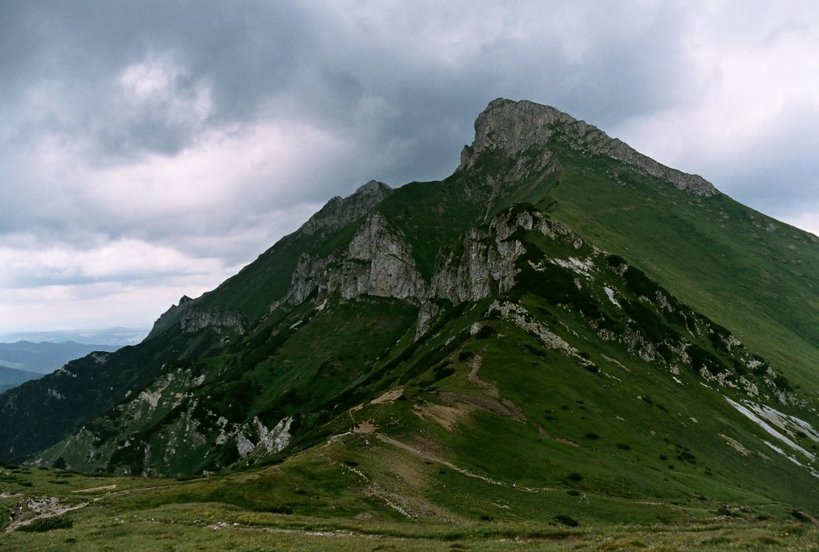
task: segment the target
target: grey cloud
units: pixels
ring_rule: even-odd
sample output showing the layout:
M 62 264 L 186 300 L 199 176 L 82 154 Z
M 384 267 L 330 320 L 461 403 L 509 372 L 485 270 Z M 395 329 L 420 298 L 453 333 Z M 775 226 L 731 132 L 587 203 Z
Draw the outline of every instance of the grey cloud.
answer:
M 680 15 L 672 8 L 658 11 L 655 23 L 634 36 L 607 31 L 607 44 L 578 61 L 568 60 L 559 43 L 549 36 L 536 36 L 526 42 L 503 38 L 485 46 L 459 67 L 424 66 L 398 48 L 385 52 L 369 40 L 365 28 L 338 29 L 328 17 L 297 4 L 235 3 L 149 2 L 130 3 L 83 2 L 42 4 L 25 2 L 5 7 L 16 14 L 18 26 L 36 29 L 37 48 L 25 41 L 9 49 L 28 61 L 17 74 L 16 85 L 38 79 L 57 79 L 77 120 L 57 130 L 76 136 L 87 135 L 105 155 L 125 156 L 146 151 L 173 155 L 191 143 L 201 127 L 165 120 L 160 112 L 136 112 L 133 120 L 110 118 L 108 82 L 118 71 L 152 53 L 168 53 L 189 71 L 182 88 L 201 82 L 209 84 L 214 104 L 206 126 L 253 119 L 263 105 L 278 104 L 289 110 L 296 104 L 303 117 L 331 124 L 372 148 L 387 142 L 410 143 L 393 166 L 380 173 L 395 184 L 411 179 L 440 177 L 453 167 L 461 143 L 469 139 L 472 118 L 495 96 L 525 97 L 547 101 L 604 126 L 636 112 L 659 109 L 676 98 L 675 52 L 680 51 L 669 20 Z M 381 120 L 357 121 L 356 108 L 368 94 L 383 98 L 396 113 Z M 543 6 L 537 16 L 550 18 L 550 6 Z M 44 127 L 54 127 L 54 121 L 39 121 Z M 406 32 L 406 44 L 412 44 L 412 32 Z M 353 170 L 356 181 L 368 177 Z M 350 182 L 338 182 L 335 188 L 351 186 Z M 28 71 L 34 65 L 42 67 L 40 73 Z
M 686 3 L 534 2 L 486 4 L 349 4 L 249 1 L 49 1 L 7 0 L 0 3 L 0 167 L 0 246 L 17 234 L 37 235 L 40 243 L 92 248 L 108 241 L 128 238 L 171 247 L 195 259 L 217 257 L 225 268 L 251 260 L 278 237 L 296 228 L 314 208 L 335 195 L 345 195 L 372 177 L 396 186 L 412 180 L 442 179 L 456 167 L 461 146 L 471 141 L 474 117 L 495 97 L 525 98 L 555 106 L 610 132 L 632 118 L 646 117 L 701 101 L 715 75 L 697 73 L 690 58 L 692 16 L 698 10 Z M 229 136 L 258 124 L 311 129 L 328 140 L 304 141 L 309 151 L 293 151 L 301 165 L 287 173 L 267 165 L 239 183 L 219 173 L 166 184 L 168 196 L 197 198 L 204 185 L 223 193 L 218 202 L 200 205 L 193 201 L 170 210 L 139 206 L 145 189 L 121 175 L 157 156 L 177 163 L 215 132 Z M 700 171 L 724 190 L 779 215 L 819 195 L 813 175 L 817 173 L 815 129 L 818 118 L 799 109 L 759 141 L 755 149 L 703 165 Z M 129 68 L 153 61 L 174 66 L 167 94 L 136 102 L 123 91 L 120 80 Z M 65 171 L 40 166 L 50 152 L 40 150 L 50 140 L 72 156 Z M 82 179 L 110 173 L 118 181 L 94 183 L 116 191 L 95 199 Z M 771 184 L 787 182 L 788 192 Z
M 302 58 L 310 52 L 312 30 L 297 7 L 279 3 L 245 2 L 240 5 L 229 2 L 210 3 L 145 1 L 141 2 L 3 2 L 2 62 L 0 68 L 5 95 L 14 102 L 22 100 L 34 84 L 56 85 L 54 102 L 63 103 L 74 120 L 60 121 L 34 113 L 26 114 L 25 126 L 75 135 L 89 134 L 103 153 L 121 154 L 146 150 L 172 155 L 188 144 L 196 130 L 168 123 L 150 113 L 137 113 L 138 119 L 130 121 L 110 121 L 116 126 L 106 126 L 112 106 L 110 84 L 112 78 L 128 66 L 154 54 L 167 55 L 183 64 L 188 73 L 179 85 L 183 88 L 204 81 L 211 87 L 214 108 L 210 124 L 252 119 L 262 103 L 289 87 Z
M 819 149 L 819 137 L 814 130 L 819 127 L 819 109 L 800 102 L 796 102 L 746 147 L 727 158 L 721 158 L 704 167 L 733 197 L 767 214 L 777 217 L 786 217 L 819 207 L 819 158 L 816 154 Z

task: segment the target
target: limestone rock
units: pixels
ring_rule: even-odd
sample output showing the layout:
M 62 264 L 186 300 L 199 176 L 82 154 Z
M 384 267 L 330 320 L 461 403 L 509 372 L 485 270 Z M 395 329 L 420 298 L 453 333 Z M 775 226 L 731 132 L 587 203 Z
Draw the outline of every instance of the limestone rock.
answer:
M 199 299 L 192 299 L 184 295 L 177 305 L 172 306 L 156 320 L 152 329 L 146 339 L 154 337 L 178 325 L 184 333 L 193 333 L 204 328 L 211 328 L 219 334 L 242 334 L 246 329 L 249 323 L 242 314 L 228 311 L 224 312 L 199 307 Z
M 667 181 L 679 189 L 700 197 L 710 197 L 720 193 L 713 185 L 700 176 L 684 173 L 661 164 L 635 150 L 620 140 L 610 137 L 603 131 L 554 108 L 527 101 L 514 101 L 496 98 L 478 117 L 475 123 L 475 138 L 473 144 L 464 148 L 459 169 L 467 169 L 473 165 L 478 155 L 484 151 L 500 151 L 513 157 L 531 148 L 544 148 L 557 133 L 574 148 L 590 153 L 604 155 L 620 161 L 651 175 Z M 549 159 L 549 152 L 546 146 L 537 162 L 544 166 Z
M 155 321 L 151 331 L 145 339 L 149 339 L 163 333 L 178 323 L 193 301 L 188 296 L 184 295 L 180 299 L 178 305 L 173 305 L 166 311 Z
M 247 327 L 247 321 L 243 315 L 233 312 L 222 312 L 211 310 L 205 310 L 193 309 L 184 315 L 180 321 L 181 329 L 187 333 L 193 333 L 202 329 L 209 328 L 220 334 L 228 333 L 237 334 L 243 334 Z
M 371 208 L 389 195 L 393 191 L 389 186 L 381 182 L 372 180 L 358 188 L 352 195 L 345 198 L 335 197 L 330 200 L 301 227 L 300 231 L 305 234 L 312 235 L 320 231 L 333 230 L 338 229 L 354 221 L 369 212 Z
M 493 290 L 493 285 L 502 294 L 507 292 L 514 286 L 516 273 L 515 262 L 524 251 L 521 242 L 510 238 L 519 227 L 530 231 L 534 223 L 533 215 L 527 211 L 515 214 L 503 213 L 491 221 L 488 234 L 474 228 L 469 231 L 463 241 L 463 252 L 457 260 L 452 254 L 439 259 L 438 266 L 432 278 L 432 293 L 434 297 L 447 299 L 456 304 L 465 301 L 474 301 L 487 297 Z
M 291 281 L 291 287 L 283 301 L 273 306 L 274 308 L 281 304 L 298 305 L 314 292 L 323 295 L 338 292 L 345 299 L 366 295 L 404 299 L 415 299 L 426 298 L 429 293 L 427 284 L 420 275 L 415 264 L 410 246 L 380 213 L 371 213 L 353 237 L 346 251 L 325 258 L 303 253 L 298 262 Z

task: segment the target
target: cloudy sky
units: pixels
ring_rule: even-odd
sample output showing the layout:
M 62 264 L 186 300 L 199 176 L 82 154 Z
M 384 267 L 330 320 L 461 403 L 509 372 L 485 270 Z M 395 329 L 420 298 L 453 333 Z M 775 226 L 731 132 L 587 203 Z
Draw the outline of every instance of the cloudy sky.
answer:
M 471 142 L 474 117 L 496 96 L 548 103 L 592 123 L 666 164 L 703 175 L 725 193 L 763 212 L 819 234 L 819 8 L 816 2 L 693 1 L 369 2 L 78 0 L 74 1 L 2 0 L 0 4 L 0 317 L 0 332 L 130 326 L 146 327 L 183 294 L 195 296 L 216 285 L 304 221 L 330 197 L 346 194 L 373 177 L 395 186 L 411 181 L 444 178 L 455 168 L 462 145 Z

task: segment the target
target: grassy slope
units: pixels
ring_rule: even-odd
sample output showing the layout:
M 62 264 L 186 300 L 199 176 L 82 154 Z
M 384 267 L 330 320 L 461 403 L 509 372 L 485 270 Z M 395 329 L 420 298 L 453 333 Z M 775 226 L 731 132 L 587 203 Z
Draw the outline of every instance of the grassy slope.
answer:
M 683 301 L 735 332 L 740 338 L 813 393 L 818 393 L 815 368 L 819 363 L 819 239 L 754 211 L 722 195 L 707 199 L 700 199 L 627 169 L 608 159 L 589 160 L 568 149 L 558 151 L 564 168 L 556 178 L 560 184 L 548 183 L 540 188 L 541 204 L 557 200 L 552 216 L 564 222 L 593 243 L 606 250 L 617 252 L 644 270 Z M 616 171 L 619 184 L 611 177 Z
M 486 549 L 527 545 L 500 542 L 510 538 L 533 539 L 529 545 L 577 546 L 703 545 L 718 549 L 731 545 L 803 546 L 817 535 L 814 529 L 793 517 L 794 508 L 816 513 L 819 504 L 810 475 L 760 445 L 765 433 L 736 414 L 717 390 L 701 386 L 696 371 L 682 371 L 677 384 L 662 364 L 639 361 L 622 342 L 599 340 L 581 310 L 619 316 L 600 288 L 603 282 L 613 287 L 624 305 L 634 291 L 609 268 L 598 265 L 599 275 L 575 294 L 556 287 L 557 271 L 541 287 L 529 277 L 513 296 L 537 319 L 587 355 L 601 371 L 586 370 L 577 360 L 542 346 L 532 334 L 487 312 L 488 300 L 451 311 L 423 341 L 413 345 L 401 338 L 401 324 L 385 342 L 369 341 L 376 349 L 357 352 L 352 339 L 331 344 L 339 323 L 361 329 L 380 312 L 390 320 L 389 304 L 349 303 L 315 313 L 314 307 L 294 311 L 289 318 L 262 324 L 212 366 L 227 366 L 231 354 L 252 381 L 290 358 L 305 369 L 314 357 L 380 358 L 376 366 L 361 371 L 358 386 L 338 400 L 346 406 L 314 435 L 321 440 L 275 466 L 185 482 L 144 479 L 96 479 L 37 471 L 9 474 L 3 490 L 34 493 L 18 483 L 29 479 L 40 493 L 58 495 L 75 502 L 96 492 L 71 493 L 67 491 L 115 484 L 123 486 L 93 505 L 68 514 L 75 526 L 39 534 L 16 533 L 4 537 L 8 549 L 71 544 L 139 549 L 145 539 L 167 539 L 179 529 L 187 545 L 208 549 L 279 544 L 306 549 L 356 549 L 364 544 L 433 550 L 458 545 Z M 526 258 L 585 256 L 592 250 L 522 234 L 531 249 Z M 265 351 L 254 341 L 266 340 L 310 315 L 314 317 L 252 363 L 246 356 Z M 743 458 L 720 434 L 741 442 L 752 454 Z M 384 400 L 370 400 L 398 387 L 402 392 Z M 307 535 L 306 531 L 319 529 L 339 536 Z M 493 330 L 470 331 L 475 322 Z M 665 528 L 659 532 L 647 530 L 657 523 Z M 318 373 L 309 380 L 323 386 Z M 252 404 L 261 408 L 263 393 Z
M 217 419 L 221 417 L 239 425 L 257 417 L 270 429 L 284 417 L 298 415 L 301 431 L 327 420 L 331 413 L 334 397 L 370 373 L 381 357 L 412 328 L 418 311 L 410 305 L 393 299 L 362 298 L 354 301 L 340 303 L 337 299 L 330 300 L 319 308 L 311 301 L 283 317 L 267 319 L 219 355 L 193 362 L 168 363 L 158 380 L 144 390 L 160 398 L 152 404 L 143 395 L 134 394 L 96 420 L 86 425 L 86 434 L 72 436 L 41 454 L 47 465 L 61 457 L 74 469 L 93 471 L 108 470 L 159 473 L 169 475 L 199 473 L 205 469 L 214 470 L 238 461 L 235 438 L 218 447 L 213 441 L 218 433 Z M 208 440 L 197 440 L 190 427 L 208 436 Z M 97 452 L 88 455 L 89 448 Z M 191 384 L 200 377 L 198 385 Z
M 391 519 L 391 514 L 374 503 L 337 493 L 339 483 L 357 484 L 345 470 L 328 462 L 321 466 L 310 466 L 308 460 L 302 460 L 305 477 L 282 480 L 278 466 L 251 474 L 237 474 L 183 483 L 141 478 L 94 478 L 59 471 L 0 469 L 0 487 L 11 496 L 0 498 L 0 530 L 7 524 L 7 512 L 27 497 L 55 497 L 68 506 L 87 505 L 63 515 L 73 527 L 33 533 L 18 531 L 0 533 L 0 547 L 8 551 L 85 550 L 125 550 L 136 551 L 161 549 L 222 550 L 370 550 L 374 549 L 437 550 L 468 549 L 472 550 L 597 549 L 669 548 L 690 547 L 707 550 L 723 550 L 727 547 L 785 549 L 808 549 L 819 537 L 819 530 L 795 519 L 760 520 L 713 515 L 698 521 L 649 527 L 624 524 L 566 527 L 527 521 L 478 521 L 407 523 Z M 314 491 L 326 498 L 313 504 L 321 517 L 263 511 L 247 500 L 238 501 L 231 497 L 257 489 L 265 492 L 268 506 L 273 496 L 282 501 L 296 496 L 307 502 Z M 353 519 L 349 514 L 359 509 L 370 513 L 365 519 Z M 208 496 L 216 500 L 190 501 L 191 496 Z

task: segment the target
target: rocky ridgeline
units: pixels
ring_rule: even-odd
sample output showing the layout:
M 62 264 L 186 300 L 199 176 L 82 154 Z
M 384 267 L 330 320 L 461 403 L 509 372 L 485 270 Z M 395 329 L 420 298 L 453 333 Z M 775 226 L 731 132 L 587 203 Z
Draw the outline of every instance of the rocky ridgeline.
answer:
M 475 138 L 473 144 L 465 147 L 461 155 L 460 169 L 464 170 L 473 166 L 479 154 L 485 151 L 501 151 L 510 157 L 514 157 L 529 149 L 547 146 L 540 159 L 535 161 L 545 166 L 549 158 L 548 143 L 555 138 L 566 140 L 570 146 L 588 153 L 603 155 L 621 161 L 650 175 L 669 182 L 679 189 L 701 197 L 710 197 L 720 193 L 713 185 L 700 176 L 684 173 L 666 166 L 638 152 L 619 139 L 609 137 L 605 132 L 554 108 L 527 101 L 514 101 L 496 98 L 478 117 L 475 123 Z
M 344 253 L 322 257 L 307 252 L 303 253 L 293 273 L 289 292 L 271 305 L 271 309 L 302 303 L 311 293 L 325 294 L 339 292 L 344 299 L 367 295 L 414 300 L 422 306 L 419 331 L 427 325 L 423 321 L 434 316 L 434 307 L 426 303 L 433 299 L 445 298 L 455 303 L 487 297 L 492 281 L 507 289 L 512 286 L 514 262 L 520 252 L 499 237 L 490 248 L 481 230 L 472 229 L 464 239 L 465 254 L 457 259 L 442 257 L 431 281 L 427 282 L 420 275 L 413 258 L 411 247 L 384 217 L 371 210 L 394 191 L 387 184 L 373 180 L 360 187 L 347 198 L 333 197 L 297 231 L 303 235 L 324 237 L 362 218 L 367 217 Z M 711 197 L 720 192 L 700 176 L 687 174 L 665 166 L 639 153 L 622 141 L 612 138 L 599 129 L 554 108 L 527 101 L 496 99 L 476 118 L 474 143 L 462 151 L 460 170 L 470 169 L 482 152 L 500 151 L 523 165 L 511 171 L 525 172 L 544 168 L 553 160 L 547 144 L 554 139 L 566 140 L 571 147 L 590 153 L 609 156 L 669 182 L 679 189 L 701 197 Z M 240 334 L 248 327 L 248 321 L 236 312 L 201 311 L 197 300 L 183 297 L 178 306 L 173 306 L 157 320 L 149 336 L 153 337 L 179 324 L 185 332 L 193 332 L 208 327 L 220 334 Z M 534 159 L 519 154 L 536 148 L 541 149 Z M 497 218 L 491 225 L 503 225 Z M 515 173 L 508 177 L 515 181 Z
M 204 309 L 201 305 L 201 298 L 193 299 L 184 295 L 177 305 L 172 306 L 156 320 L 148 338 L 152 338 L 178 326 L 184 333 L 193 333 L 205 328 L 210 328 L 220 335 L 240 335 L 250 326 L 247 318 L 238 312 Z M 389 186 L 381 182 L 372 180 L 357 189 L 354 193 L 345 198 L 337 197 L 332 198 L 299 229 L 298 233 L 310 236 L 317 235 L 322 236 L 340 229 L 365 215 L 377 204 L 387 197 L 393 191 Z M 295 272 L 304 271 L 301 263 Z M 299 298 L 296 304 L 304 300 Z M 318 270 L 315 266 L 312 271 Z
M 501 294 L 509 291 L 515 285 L 516 261 L 524 251 L 522 244 L 511 236 L 519 229 L 531 230 L 535 224 L 544 225 L 545 221 L 541 213 L 519 212 L 508 210 L 493 218 L 487 229 L 471 228 L 463 239 L 463 249 L 457 253 L 450 251 L 440 253 L 430 282 L 423 279 L 414 260 L 411 247 L 400 233 L 380 213 L 370 213 L 344 250 L 326 257 L 303 253 L 293 274 L 291 286 L 285 297 L 271 306 L 271 310 L 298 305 L 315 293 L 320 299 L 336 292 L 345 300 L 365 295 L 396 298 L 413 302 L 420 307 L 417 336 L 423 334 L 438 311 L 433 300 L 445 299 L 455 304 L 482 299 L 489 296 L 494 286 Z
M 393 191 L 389 186 L 381 182 L 372 180 L 358 188 L 352 195 L 345 198 L 338 196 L 331 199 L 300 228 L 300 232 L 309 235 L 322 231 L 330 231 L 339 229 L 365 215 L 377 204 L 387 197 Z
M 177 305 L 173 305 L 155 321 L 153 328 L 146 339 L 149 339 L 177 326 L 185 333 L 194 333 L 205 328 L 209 328 L 221 335 L 237 335 L 243 333 L 248 327 L 248 320 L 242 315 L 235 312 L 225 312 L 208 309 L 197 308 L 198 299 L 191 299 L 184 295 Z

